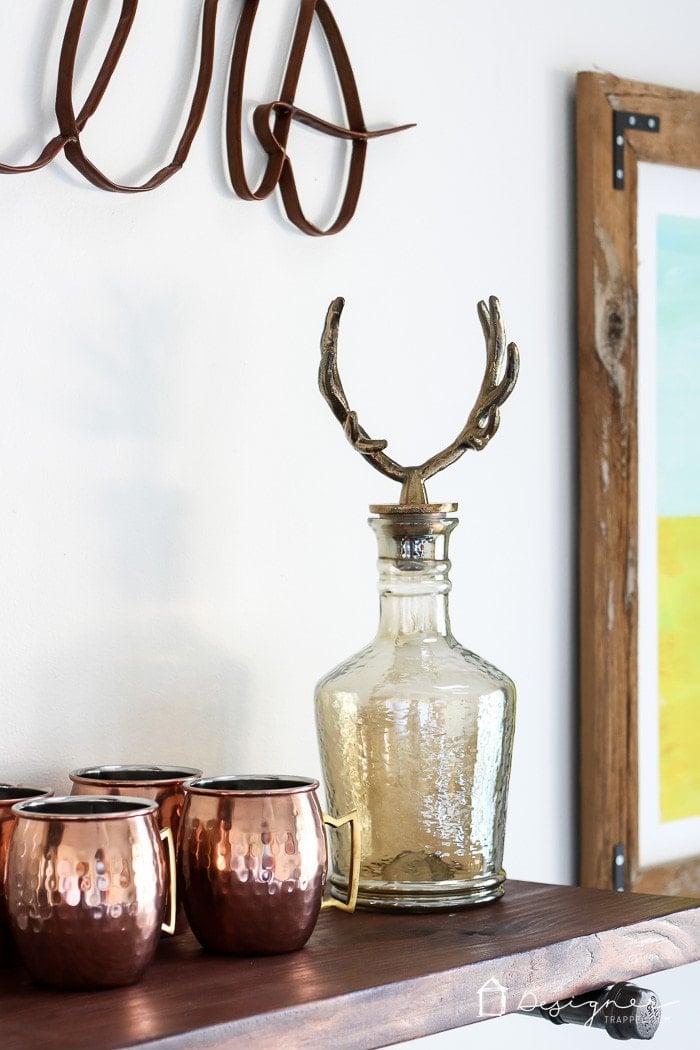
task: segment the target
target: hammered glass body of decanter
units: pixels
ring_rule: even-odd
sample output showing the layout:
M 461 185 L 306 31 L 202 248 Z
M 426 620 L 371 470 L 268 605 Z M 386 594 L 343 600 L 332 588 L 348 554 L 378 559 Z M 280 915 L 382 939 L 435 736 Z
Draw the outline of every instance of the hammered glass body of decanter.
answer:
M 362 836 L 359 904 L 390 909 L 422 910 L 453 907 L 490 900 L 502 895 L 505 876 L 502 866 L 508 783 L 514 724 L 515 688 L 507 676 L 460 645 L 451 633 L 448 608 L 449 583 L 448 538 L 458 521 L 439 505 L 426 513 L 399 506 L 375 508 L 380 513 L 369 519 L 379 544 L 380 619 L 376 637 L 369 645 L 324 677 L 316 688 L 316 718 L 329 812 L 336 816 L 357 808 Z M 349 845 L 335 835 L 331 885 L 334 893 L 345 895 L 350 861 Z

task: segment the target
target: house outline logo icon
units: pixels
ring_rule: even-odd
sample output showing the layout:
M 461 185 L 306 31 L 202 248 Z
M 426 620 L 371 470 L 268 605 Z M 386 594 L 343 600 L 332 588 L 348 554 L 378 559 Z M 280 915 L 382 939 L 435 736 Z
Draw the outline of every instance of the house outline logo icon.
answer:
M 506 998 L 507 988 L 502 985 L 495 977 L 491 977 L 478 989 L 479 1009 L 479 1016 L 484 1017 L 492 1017 L 503 1016 L 506 1011 Z

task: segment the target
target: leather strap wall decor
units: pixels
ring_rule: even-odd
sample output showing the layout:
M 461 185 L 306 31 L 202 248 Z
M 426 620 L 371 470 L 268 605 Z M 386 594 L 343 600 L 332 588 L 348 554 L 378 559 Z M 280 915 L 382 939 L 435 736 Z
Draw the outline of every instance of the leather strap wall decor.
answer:
M 136 11 L 137 0 L 124 0 L 120 16 L 100 70 L 86 101 L 75 121 L 76 134 L 84 128 L 89 118 L 96 110 L 117 64 L 130 30 Z M 45 166 L 62 150 L 71 138 L 71 134 L 60 133 L 50 140 L 34 162 L 24 165 L 9 165 L 0 163 L 0 173 L 21 173 L 35 171 Z M 62 50 L 65 49 L 65 39 L 79 4 L 74 0 L 69 17 Z M 86 5 L 85 3 L 79 17 L 81 23 Z
M 357 86 L 345 45 L 327 0 L 301 0 L 279 99 L 255 107 L 252 122 L 257 139 L 269 158 L 257 190 L 250 189 L 245 172 L 242 139 L 244 81 L 250 43 L 260 0 L 244 0 L 234 40 L 226 107 L 226 143 L 228 170 L 234 192 L 244 200 L 265 200 L 279 187 L 284 209 L 291 222 L 307 235 L 322 236 L 337 233 L 347 225 L 355 213 L 360 194 L 368 140 L 415 126 L 411 124 L 371 131 L 366 128 Z M 0 164 L 0 173 L 13 174 L 40 170 L 63 150 L 68 161 L 92 184 L 106 191 L 130 193 L 149 191 L 163 184 L 184 165 L 202 119 L 212 80 L 218 0 L 203 0 L 199 69 L 187 121 L 171 161 L 138 186 L 119 184 L 103 173 L 85 154 L 80 137 L 89 119 L 96 113 L 118 64 L 136 16 L 139 0 L 123 0 L 118 21 L 99 71 L 86 100 L 76 117 L 73 104 L 73 83 L 76 57 L 85 15 L 90 0 L 72 0 L 60 53 L 55 102 L 59 133 L 48 142 L 35 161 L 24 165 Z M 338 214 L 326 230 L 308 221 L 301 204 L 287 144 L 293 122 L 308 126 L 318 132 L 351 142 L 350 160 Z M 347 127 L 336 125 L 295 106 L 295 96 L 314 17 L 318 19 L 332 58 L 345 110 Z
M 202 22 L 200 63 L 196 86 L 187 122 L 172 160 L 139 186 L 129 186 L 113 182 L 87 158 L 80 142 L 80 129 L 74 113 L 72 95 L 75 61 L 83 21 L 89 0 L 74 0 L 69 17 L 60 57 L 55 109 L 61 132 L 66 138 L 64 150 L 67 159 L 94 185 L 104 190 L 130 193 L 148 191 L 164 183 L 183 166 L 203 116 L 212 77 L 215 36 L 215 25 L 218 0 L 204 0 Z M 89 117 L 97 109 L 116 67 L 124 45 L 132 27 L 139 0 L 123 0 L 122 10 L 113 42 L 118 40 L 118 45 L 110 49 L 83 109 Z
M 345 227 L 354 215 L 360 193 L 368 139 L 401 131 L 414 125 L 406 125 L 370 132 L 365 125 L 358 91 L 347 51 L 327 0 L 302 0 L 279 100 L 256 106 L 254 113 L 254 128 L 259 141 L 268 156 L 268 162 L 257 190 L 251 190 L 244 169 L 242 142 L 242 108 L 244 80 L 248 51 L 259 0 L 246 0 L 235 40 L 229 78 L 227 109 L 226 134 L 229 173 L 234 191 L 245 200 L 264 200 L 279 186 L 285 210 L 290 221 L 305 234 L 320 236 L 337 233 Z M 337 217 L 328 229 L 322 230 L 307 219 L 301 206 L 291 161 L 286 149 L 293 120 L 326 134 L 352 141 L 351 154 L 344 196 Z M 318 18 L 327 42 L 345 105 L 348 128 L 337 126 L 296 107 L 294 100 L 314 16 Z

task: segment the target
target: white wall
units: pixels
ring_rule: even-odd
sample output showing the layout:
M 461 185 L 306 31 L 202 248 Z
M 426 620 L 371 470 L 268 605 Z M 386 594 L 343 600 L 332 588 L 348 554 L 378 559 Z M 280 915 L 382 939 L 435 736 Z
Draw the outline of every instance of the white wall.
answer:
M 308 239 L 289 225 L 275 200 L 247 204 L 230 193 L 223 174 L 221 131 L 227 59 L 240 0 L 221 0 L 215 77 L 205 119 L 183 172 L 153 193 L 115 196 L 92 188 L 61 158 L 39 173 L 1 178 L 0 433 L 4 497 L 0 503 L 0 627 L 4 656 L 0 745 L 0 778 L 67 787 L 66 771 L 81 764 L 138 761 L 189 763 L 208 771 L 319 773 L 311 695 L 317 677 L 369 639 L 376 616 L 374 541 L 365 523 L 369 502 L 395 500 L 398 490 L 353 453 L 316 389 L 318 343 L 327 304 L 342 293 L 341 366 L 350 401 L 371 434 L 387 437 L 396 459 L 416 462 L 448 442 L 462 426 L 482 378 L 483 346 L 474 303 L 492 293 L 500 297 L 509 334 L 522 348 L 522 374 L 493 444 L 481 455 L 471 453 L 428 487 L 433 499 L 458 499 L 462 522 L 453 540 L 453 625 L 460 640 L 505 669 L 520 687 L 506 861 L 511 876 L 555 882 L 575 880 L 575 319 L 574 80 L 577 69 L 596 69 L 697 91 L 700 8 L 694 0 L 491 3 L 334 0 L 370 127 L 415 120 L 417 129 L 371 143 L 359 211 L 346 232 L 329 239 Z M 141 181 L 167 158 L 185 92 L 180 72 L 191 61 L 198 5 L 192 0 L 151 0 L 141 7 L 122 67 L 82 140 L 91 157 L 118 181 Z M 68 0 L 31 0 L 2 9 L 0 161 L 26 162 L 53 132 L 52 83 Z M 247 104 L 274 97 L 295 3 L 263 3 L 246 92 Z M 290 147 L 311 216 L 327 221 L 339 147 L 300 129 Z M 564 1041 L 560 1030 L 513 1018 L 435 1039 L 434 1047 L 505 1045 L 506 1025 L 520 1025 L 514 1038 Z M 311 57 L 299 88 L 298 105 L 333 119 L 338 110 L 323 59 Z M 691 1015 L 693 967 L 673 981 L 676 1026 Z M 81 101 L 95 66 L 88 45 L 79 54 L 76 100 Z M 96 54 L 106 26 L 91 9 L 85 37 Z

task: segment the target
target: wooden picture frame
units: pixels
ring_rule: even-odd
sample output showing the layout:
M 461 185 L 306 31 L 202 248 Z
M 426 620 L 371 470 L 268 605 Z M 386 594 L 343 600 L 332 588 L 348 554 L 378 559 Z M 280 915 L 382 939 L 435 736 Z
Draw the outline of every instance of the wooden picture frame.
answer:
M 580 514 L 580 880 L 583 885 L 700 897 L 700 856 L 641 867 L 639 861 L 638 655 L 639 596 L 638 579 L 638 473 L 637 372 L 638 363 L 637 206 L 638 166 L 639 161 L 700 169 L 700 95 L 622 79 L 610 75 L 587 72 L 577 77 L 578 338 L 579 342 Z

